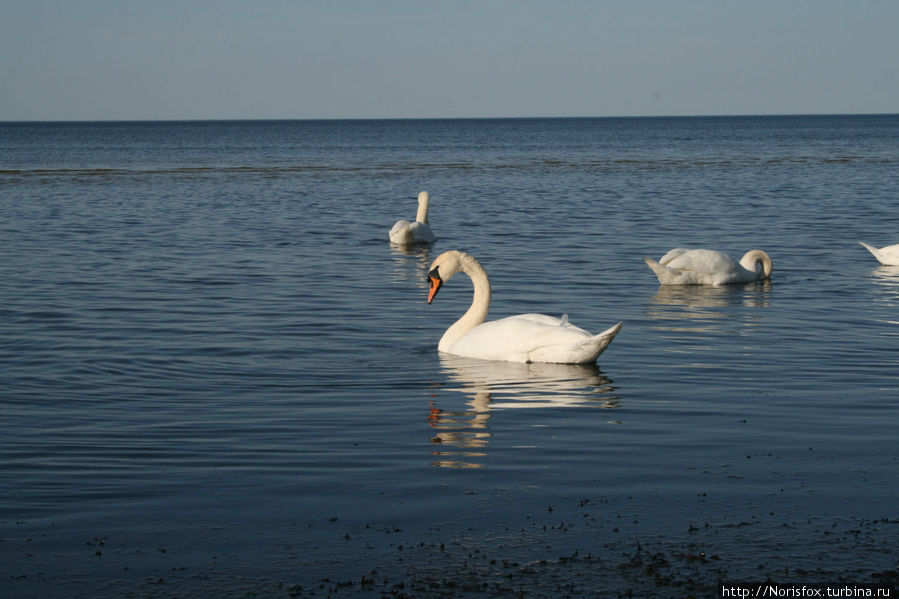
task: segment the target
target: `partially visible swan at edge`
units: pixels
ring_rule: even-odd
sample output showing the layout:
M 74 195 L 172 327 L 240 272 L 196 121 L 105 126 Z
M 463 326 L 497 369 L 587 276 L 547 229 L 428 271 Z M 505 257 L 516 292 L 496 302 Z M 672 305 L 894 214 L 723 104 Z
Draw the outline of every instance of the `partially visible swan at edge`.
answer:
M 464 315 L 446 330 L 438 344 L 438 351 L 466 357 L 514 362 L 536 362 L 576 364 L 594 362 L 619 332 L 621 322 L 596 336 L 569 323 L 566 314 L 561 319 L 539 314 L 522 314 L 484 323 L 490 306 L 491 288 L 487 273 L 475 258 L 463 252 L 452 250 L 443 253 L 433 261 L 428 276 L 430 287 L 428 298 L 429 305 L 442 286 L 456 274 L 462 272 L 469 276 L 474 286 L 473 302 Z
M 657 262 L 644 256 L 645 263 L 655 272 L 661 284 L 672 285 L 718 285 L 734 283 L 742 283 L 770 278 L 772 270 L 772 262 L 768 254 L 761 250 L 749 250 L 738 263 L 725 253 L 713 250 L 676 248 L 670 251 Z M 760 264 L 762 269 L 757 270 Z
M 883 247 L 878 249 L 864 242 L 858 242 L 863 246 L 870 251 L 873 256 L 883 265 L 890 266 L 899 266 L 899 244 L 892 245 Z
M 436 239 L 429 226 L 428 219 L 429 193 L 426 191 L 421 191 L 418 196 L 418 207 L 416 219 L 413 223 L 405 220 L 399 220 L 394 224 L 389 233 L 389 237 L 390 241 L 397 244 L 406 245 L 421 243 L 433 243 Z

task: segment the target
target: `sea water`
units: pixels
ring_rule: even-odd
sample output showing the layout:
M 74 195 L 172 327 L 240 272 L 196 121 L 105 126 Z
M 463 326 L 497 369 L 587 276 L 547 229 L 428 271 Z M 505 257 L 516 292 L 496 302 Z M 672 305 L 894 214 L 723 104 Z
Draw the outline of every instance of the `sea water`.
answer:
M 494 597 L 528 589 L 533 597 L 605 590 L 667 596 L 666 586 L 749 578 L 883 580 L 896 571 L 899 440 L 899 269 L 881 266 L 857 241 L 880 246 L 899 243 L 896 208 L 899 173 L 899 116 L 704 117 L 700 118 L 34 123 L 0 123 L 0 582 L 12 596 L 233 596 L 241 593 L 426 596 L 455 591 Z M 437 340 L 471 302 L 471 285 L 460 275 L 429 306 L 426 302 L 428 266 L 442 251 L 462 249 L 482 262 L 494 286 L 490 318 L 535 311 L 561 317 L 595 333 L 621 321 L 623 330 L 593 366 L 495 363 L 440 355 Z M 642 256 L 658 258 L 673 247 L 711 247 L 736 257 L 758 247 L 774 259 L 771 281 L 720 287 L 661 287 Z M 394 221 L 414 218 L 418 191 L 430 191 L 433 246 L 399 248 L 387 242 Z

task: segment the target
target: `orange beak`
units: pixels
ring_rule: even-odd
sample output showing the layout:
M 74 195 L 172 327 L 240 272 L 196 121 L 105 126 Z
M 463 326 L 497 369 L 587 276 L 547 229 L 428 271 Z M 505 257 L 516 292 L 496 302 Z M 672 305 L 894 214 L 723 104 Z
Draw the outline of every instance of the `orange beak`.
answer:
M 432 275 L 428 277 L 429 281 L 429 291 L 427 299 L 428 304 L 432 303 L 432 302 L 443 283 L 442 279 L 438 276 Z

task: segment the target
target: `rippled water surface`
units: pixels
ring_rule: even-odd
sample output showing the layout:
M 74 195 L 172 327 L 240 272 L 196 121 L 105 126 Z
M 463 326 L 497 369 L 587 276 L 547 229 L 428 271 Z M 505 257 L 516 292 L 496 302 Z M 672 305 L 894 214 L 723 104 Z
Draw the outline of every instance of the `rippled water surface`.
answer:
M 879 266 L 858 240 L 880 246 L 899 243 L 895 201 L 899 180 L 899 116 L 644 119 L 0 124 L 0 577 L 11 596 L 288 596 L 395 595 L 550 596 L 596 593 L 678 596 L 695 585 L 707 594 L 718 579 L 896 581 L 899 534 L 899 269 Z M 619 321 L 625 326 L 595 366 L 492 363 L 437 354 L 437 340 L 472 300 L 470 283 L 458 276 L 427 306 L 425 276 L 431 261 L 447 249 L 463 249 L 481 260 L 493 283 L 492 317 L 543 311 L 597 333 Z M 771 254 L 775 273 L 768 282 L 722 287 L 662 287 L 642 260 L 675 247 L 709 247 L 737 257 L 755 247 Z M 386 232 L 397 219 L 412 219 L 421 189 L 430 191 L 434 246 L 403 249 L 389 245 Z

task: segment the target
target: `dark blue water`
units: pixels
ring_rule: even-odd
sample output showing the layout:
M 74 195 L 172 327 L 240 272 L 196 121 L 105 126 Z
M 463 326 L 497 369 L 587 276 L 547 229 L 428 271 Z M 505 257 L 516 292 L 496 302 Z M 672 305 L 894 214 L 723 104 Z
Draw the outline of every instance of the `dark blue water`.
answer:
M 880 582 L 895 574 L 899 495 L 899 270 L 879 266 L 857 240 L 880 246 L 899 243 L 895 204 L 899 178 L 899 116 L 812 117 L 0 124 L 0 582 L 12 596 L 440 595 L 547 596 L 637 592 L 643 596 L 682 596 L 695 585 L 707 594 L 719 578 Z M 438 355 L 437 340 L 471 300 L 469 283 L 455 278 L 432 306 L 425 303 L 427 266 L 441 251 L 462 248 L 480 259 L 493 281 L 492 319 L 523 312 L 567 313 L 574 324 L 597 332 L 621 320 L 625 327 L 594 367 L 498 364 Z M 771 282 L 719 288 L 662 288 L 641 259 L 681 246 L 717 248 L 739 258 L 748 249 L 765 249 L 775 262 Z M 386 233 L 396 220 L 414 218 L 416 194 L 429 190 L 435 246 L 406 250 L 389 246 Z

